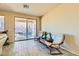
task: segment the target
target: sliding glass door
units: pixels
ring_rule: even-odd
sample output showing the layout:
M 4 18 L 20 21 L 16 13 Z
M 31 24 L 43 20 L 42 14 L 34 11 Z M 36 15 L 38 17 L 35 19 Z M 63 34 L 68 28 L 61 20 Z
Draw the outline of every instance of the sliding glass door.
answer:
M 15 21 L 15 41 L 20 40 L 24 40 L 34 38 L 36 35 L 36 20 L 30 19 L 18 18 L 16 16 Z

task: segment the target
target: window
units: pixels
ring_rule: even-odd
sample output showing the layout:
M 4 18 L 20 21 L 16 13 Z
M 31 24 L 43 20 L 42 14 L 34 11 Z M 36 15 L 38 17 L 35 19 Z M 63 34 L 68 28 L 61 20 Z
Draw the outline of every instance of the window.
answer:
M 0 32 L 3 31 L 4 31 L 4 16 L 0 16 Z

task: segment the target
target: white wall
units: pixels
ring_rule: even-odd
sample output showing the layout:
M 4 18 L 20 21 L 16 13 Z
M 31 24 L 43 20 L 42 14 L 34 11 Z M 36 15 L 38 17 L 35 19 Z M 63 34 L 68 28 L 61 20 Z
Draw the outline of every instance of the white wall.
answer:
M 67 43 L 64 45 L 64 49 L 65 48 L 70 51 L 74 53 L 75 54 L 79 55 L 79 42 L 78 44 L 79 40 L 79 4 L 62 4 L 60 5 L 46 14 L 42 17 L 42 26 L 41 24 L 42 28 L 42 31 L 46 31 L 56 33 L 64 33 L 68 36 L 65 37 L 67 37 L 65 42 Z

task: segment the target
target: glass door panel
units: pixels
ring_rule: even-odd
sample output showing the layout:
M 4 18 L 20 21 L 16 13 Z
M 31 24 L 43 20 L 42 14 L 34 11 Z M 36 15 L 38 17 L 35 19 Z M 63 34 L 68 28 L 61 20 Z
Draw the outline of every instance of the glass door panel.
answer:
M 32 38 L 36 37 L 36 20 L 30 20 L 29 18 L 28 23 L 28 38 Z
M 15 40 L 23 40 L 27 38 L 26 35 L 26 19 L 22 18 L 15 18 Z

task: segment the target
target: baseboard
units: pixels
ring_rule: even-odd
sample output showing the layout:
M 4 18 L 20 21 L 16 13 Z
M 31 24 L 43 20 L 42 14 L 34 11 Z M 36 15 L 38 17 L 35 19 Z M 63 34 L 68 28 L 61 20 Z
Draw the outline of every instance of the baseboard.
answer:
M 32 40 L 32 37 L 31 39 L 27 39 L 19 40 L 13 41 L 16 42 L 23 41 Z
M 63 47 L 60 48 L 70 53 L 74 54 L 74 56 L 79 56 L 79 55 L 73 52 L 68 50 L 69 49 L 66 49 Z

